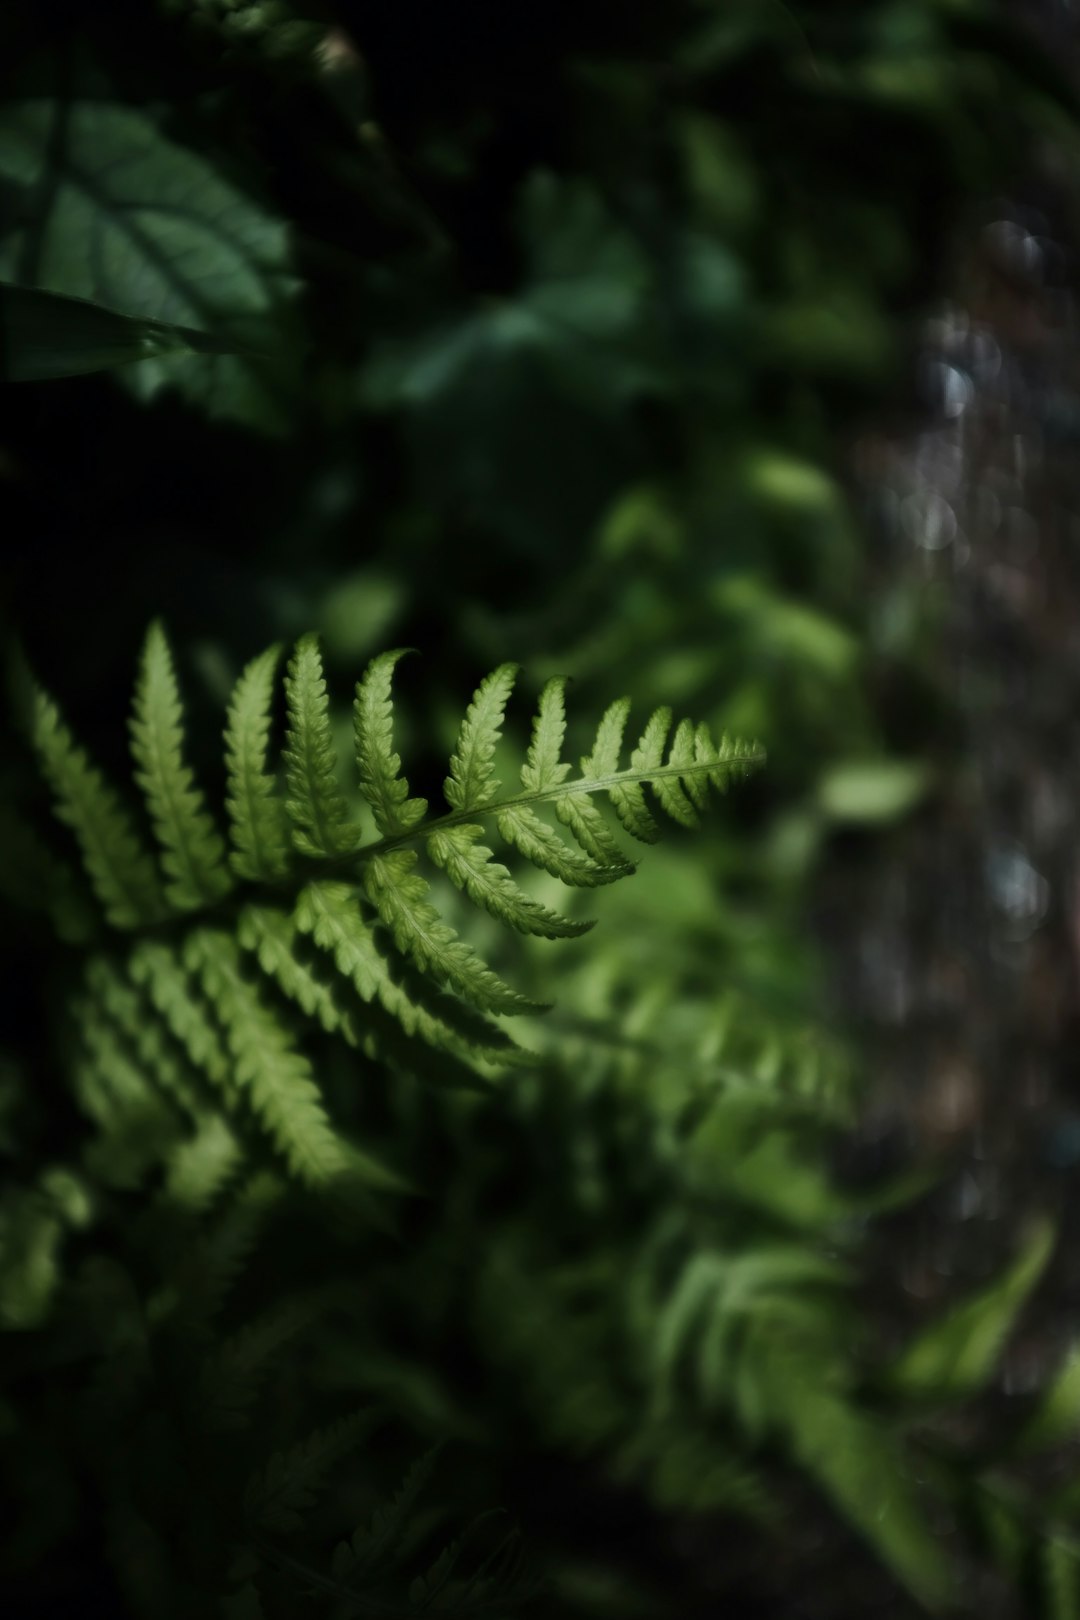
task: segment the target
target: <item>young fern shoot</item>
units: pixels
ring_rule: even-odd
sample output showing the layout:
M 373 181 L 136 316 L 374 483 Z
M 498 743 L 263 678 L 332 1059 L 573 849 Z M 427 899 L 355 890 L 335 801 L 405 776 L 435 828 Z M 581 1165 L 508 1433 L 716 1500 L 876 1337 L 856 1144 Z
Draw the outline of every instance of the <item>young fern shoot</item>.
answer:
M 693 827 L 710 794 L 763 762 L 758 744 L 712 739 L 707 728 L 656 710 L 624 767 L 620 762 L 630 702 L 620 698 L 605 713 L 578 775 L 565 758 L 565 682 L 551 679 L 541 694 L 518 784 L 506 791 L 493 768 L 518 667 L 505 663 L 481 681 L 465 714 L 444 785 L 445 813 L 431 815 L 426 800 L 412 796 L 393 742 L 393 677 L 402 649 L 375 656 L 357 685 L 353 709 L 357 789 L 347 788 L 334 745 L 327 688 L 317 638 L 302 636 L 286 668 L 282 795 L 270 747 L 278 647 L 260 654 L 242 671 L 230 700 L 224 733 L 228 848 L 184 758 L 184 720 L 173 661 L 164 630 L 151 625 L 140 662 L 131 731 L 134 777 L 157 848 L 73 738 L 51 697 L 35 688 L 28 729 L 60 820 L 72 832 L 104 926 L 79 993 L 80 1042 L 94 1053 L 128 1043 L 139 1017 L 155 1036 L 139 1038 L 147 1085 L 167 1094 L 178 1122 L 174 1156 L 191 1158 L 191 1140 L 214 1137 L 207 1122 L 229 1115 L 229 1130 L 260 1127 L 292 1173 L 308 1186 L 323 1186 L 346 1174 L 385 1187 L 392 1176 L 339 1136 L 327 1112 L 302 1043 L 303 1022 L 428 1077 L 447 1059 L 475 1073 L 522 1057 L 494 1017 L 537 1008 L 486 964 L 440 912 L 422 864 L 441 870 L 467 900 L 513 931 L 553 939 L 579 937 L 593 924 L 563 915 L 525 894 L 490 844 L 496 838 L 525 862 L 573 887 L 601 887 L 635 870 L 599 805 L 606 796 L 623 831 L 646 844 L 661 836 L 656 811 Z M 365 843 L 350 804 L 358 790 L 378 835 Z M 129 987 L 128 1000 L 94 989 L 119 978 Z M 114 1027 L 121 1002 L 129 1030 Z

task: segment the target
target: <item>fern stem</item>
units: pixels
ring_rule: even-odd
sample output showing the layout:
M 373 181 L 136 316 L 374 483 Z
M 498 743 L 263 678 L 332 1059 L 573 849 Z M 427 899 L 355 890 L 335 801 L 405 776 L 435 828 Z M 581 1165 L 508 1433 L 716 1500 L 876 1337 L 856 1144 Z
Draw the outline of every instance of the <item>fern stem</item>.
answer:
M 682 763 L 657 766 L 644 773 L 621 771 L 594 778 L 582 777 L 537 791 L 527 791 L 483 805 L 450 812 L 435 818 L 427 819 L 406 831 L 361 845 L 347 855 L 333 859 L 334 870 L 340 870 L 356 860 L 369 860 L 403 846 L 424 841 L 434 833 L 493 817 L 506 810 L 517 808 L 530 808 L 564 798 L 606 792 L 626 786 L 629 780 L 644 781 L 702 775 L 721 769 L 747 767 L 763 763 L 766 757 L 764 747 L 752 745 L 725 759 L 708 764 Z

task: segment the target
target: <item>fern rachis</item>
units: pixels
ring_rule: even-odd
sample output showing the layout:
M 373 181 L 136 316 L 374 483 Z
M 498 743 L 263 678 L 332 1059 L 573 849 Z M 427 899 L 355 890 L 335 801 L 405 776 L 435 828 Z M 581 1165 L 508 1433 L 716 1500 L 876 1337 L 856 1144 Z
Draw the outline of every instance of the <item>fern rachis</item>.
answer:
M 672 716 L 663 708 L 652 715 L 626 769 L 619 762 L 629 703 L 611 704 L 577 776 L 562 755 L 566 726 L 563 681 L 549 681 L 541 695 L 518 787 L 504 792 L 493 765 L 518 668 L 503 664 L 480 684 L 464 717 L 444 788 L 447 810 L 432 817 L 425 800 L 411 796 L 393 740 L 392 677 L 402 651 L 377 655 L 356 687 L 354 723 L 358 794 L 374 818 L 376 837 L 363 842 L 334 753 L 326 681 L 316 638 L 301 637 L 286 671 L 285 794 L 280 793 L 269 749 L 277 647 L 257 656 L 243 670 L 229 702 L 225 738 L 228 851 L 184 756 L 184 721 L 172 657 L 164 632 L 156 623 L 148 633 L 139 672 L 131 731 L 136 779 L 158 849 L 155 857 L 133 816 L 71 736 L 52 698 L 35 689 L 28 729 L 62 821 L 74 832 L 90 887 L 109 927 L 90 965 L 80 1006 L 81 1046 L 91 1052 L 110 1048 L 101 1031 L 137 999 L 154 1030 L 133 1039 L 147 1078 L 177 1097 L 177 1085 L 199 1132 L 220 1108 L 252 1113 L 300 1180 L 317 1187 L 351 1172 L 386 1185 L 386 1173 L 337 1137 L 295 1028 L 300 1017 L 366 1050 L 392 1019 L 406 1036 L 471 1063 L 503 1063 L 515 1048 L 489 1016 L 536 1009 L 536 1005 L 504 982 L 442 916 L 422 864 L 425 859 L 475 905 L 515 932 L 551 938 L 576 937 L 592 924 L 561 915 L 525 894 L 486 840 L 494 832 L 522 861 L 575 887 L 599 887 L 634 871 L 597 804 L 605 795 L 630 836 L 651 843 L 660 833 L 644 793 L 676 821 L 693 825 L 709 794 L 762 761 L 759 746 L 712 740 L 706 728 L 683 720 L 667 746 Z M 202 1090 L 193 1101 L 184 1075 L 191 1071 Z M 569 839 L 542 817 L 551 810 Z

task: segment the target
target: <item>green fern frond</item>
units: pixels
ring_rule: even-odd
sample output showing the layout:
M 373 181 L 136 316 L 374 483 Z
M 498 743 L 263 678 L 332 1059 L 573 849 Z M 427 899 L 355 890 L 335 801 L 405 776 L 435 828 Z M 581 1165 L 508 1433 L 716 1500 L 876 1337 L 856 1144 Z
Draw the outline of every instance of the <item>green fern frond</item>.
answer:
M 194 1242 L 185 1247 L 167 1287 L 167 1298 L 174 1304 L 173 1315 L 178 1333 L 188 1342 L 206 1343 L 229 1295 L 249 1259 L 265 1219 L 280 1190 L 280 1183 L 267 1172 L 253 1174 L 231 1199 L 212 1225 L 203 1229 Z
M 122 1035 L 143 1073 L 154 1078 L 157 1084 L 184 1114 L 197 1121 L 203 1117 L 204 1111 L 195 1080 L 180 1049 L 172 1040 L 163 1024 L 156 1019 L 147 998 L 113 960 L 97 955 L 88 962 L 85 983 L 96 1002 Z
M 601 721 L 591 755 L 581 760 L 581 769 L 585 777 L 595 780 L 617 773 L 623 736 L 630 709 L 629 699 L 623 699 L 612 704 Z M 626 831 L 641 842 L 655 843 L 661 836 L 660 828 L 648 810 L 641 783 L 632 782 L 625 786 L 610 789 L 612 807 Z M 632 756 L 632 766 L 641 770 L 649 761 L 645 747 L 650 734 L 649 729 Z
M 323 1302 L 317 1298 L 300 1297 L 281 1300 L 219 1344 L 204 1361 L 193 1397 L 195 1414 L 203 1430 L 215 1432 L 243 1427 L 247 1422 L 265 1376 L 280 1351 L 316 1319 Z
M 55 703 L 41 689 L 34 688 L 31 715 L 31 739 L 55 799 L 58 818 L 71 828 L 80 848 L 89 880 L 111 926 L 131 931 L 158 922 L 167 911 L 152 858 L 111 786 L 74 741 Z
M 457 888 L 494 917 L 521 932 L 551 939 L 580 937 L 594 926 L 592 921 L 567 919 L 527 896 L 513 881 L 507 867 L 495 861 L 493 851 L 477 842 L 483 835 L 483 827 L 475 824 L 464 824 L 436 832 L 429 837 L 426 848 L 433 861 L 445 870 Z
M 345 800 L 339 789 L 337 761 L 331 733 L 327 690 L 316 636 L 307 634 L 298 642 L 286 676 L 288 727 L 283 755 L 288 792 L 286 809 L 293 824 L 293 843 L 300 852 L 311 857 L 333 857 L 356 849 L 358 831 L 349 821 Z
M 87 1017 L 106 1020 L 82 1042 L 79 1064 L 83 1095 L 133 1176 L 145 1162 L 119 1114 L 135 1120 L 137 1082 L 168 1098 L 190 1122 L 186 1137 L 150 1131 L 165 1159 L 167 1179 L 193 1208 L 211 1199 L 245 1155 L 237 1125 L 217 1118 L 204 1081 L 231 1113 L 248 1103 L 292 1173 L 311 1189 L 360 1180 L 371 1186 L 402 1186 L 390 1170 L 335 1134 L 302 1043 L 302 1018 L 357 1050 L 454 1084 L 525 1057 L 493 1019 L 543 1009 L 504 981 L 442 915 L 420 861 L 440 869 L 467 900 L 515 932 L 553 939 L 578 937 L 591 926 L 532 899 L 483 839 L 490 826 L 533 867 L 578 887 L 599 887 L 634 870 L 598 802 L 607 795 L 623 828 L 641 842 L 658 836 L 643 790 L 679 822 L 695 819 L 709 791 L 760 761 L 757 747 L 710 741 L 706 729 L 682 722 L 665 757 L 670 715 L 658 709 L 625 769 L 619 759 L 629 708 L 625 698 L 608 707 L 578 777 L 561 757 L 566 730 L 564 680 L 549 681 L 540 696 L 518 790 L 503 797 L 493 766 L 518 668 L 503 664 L 477 686 L 462 722 L 444 786 L 449 813 L 430 817 L 424 800 L 411 797 L 393 741 L 392 679 L 401 650 L 374 657 L 357 685 L 353 710 L 359 795 L 372 810 L 377 837 L 362 844 L 335 756 L 328 693 L 316 637 L 301 637 L 286 668 L 285 796 L 280 797 L 269 749 L 276 647 L 249 661 L 231 694 L 224 734 L 229 855 L 185 761 L 184 716 L 165 632 L 155 623 L 142 650 L 131 728 L 135 770 L 158 841 L 164 888 L 126 810 L 73 740 L 49 697 L 32 692 L 30 731 L 63 820 L 73 828 L 95 896 L 112 926 L 138 932 L 125 961 L 99 957 L 86 982 Z M 441 1055 L 419 1063 L 413 1041 Z M 571 833 L 566 841 L 540 812 L 551 814 Z
M 626 858 L 612 834 L 597 804 L 583 794 L 567 793 L 556 798 L 553 805 L 556 816 L 568 829 L 586 855 L 600 867 L 616 877 L 629 876 L 634 870 L 634 863 Z
M 501 836 L 533 865 L 555 877 L 570 887 L 597 887 L 613 882 L 626 875 L 629 869 L 625 864 L 603 866 L 573 850 L 528 806 L 513 804 L 499 809 L 495 820 Z
M 411 1581 L 408 1592 L 410 1604 L 415 1609 L 426 1609 L 439 1606 L 437 1600 L 451 1578 L 460 1561 L 463 1551 L 462 1538 L 456 1538 L 443 1548 L 426 1572 Z
M 229 1054 L 208 1002 L 188 971 L 177 948 L 153 939 L 144 939 L 137 943 L 129 957 L 129 968 L 133 981 L 145 990 L 150 1002 L 172 1036 L 198 1071 L 205 1075 L 213 1086 L 221 1088 L 227 1104 L 234 1105 L 237 1094 Z
M 261 1531 L 289 1533 L 301 1527 L 304 1513 L 311 1508 L 329 1470 L 369 1434 L 376 1417 L 365 1409 L 320 1429 L 287 1451 L 275 1453 L 266 1465 L 251 1475 L 244 1490 L 244 1510 L 248 1523 L 256 1533 Z
M 289 1035 L 258 991 L 242 974 L 239 951 L 233 936 L 221 930 L 200 929 L 189 935 L 185 945 L 185 963 L 200 980 L 219 1017 L 231 1055 L 233 1073 L 238 1084 L 249 1090 L 253 1107 L 293 1172 L 310 1187 L 326 1186 L 347 1168 L 347 1157 L 325 1111 L 307 1059 L 293 1046 Z
M 341 1580 L 368 1577 L 382 1572 L 395 1557 L 409 1526 L 418 1500 L 430 1479 L 443 1447 L 441 1443 L 427 1451 L 410 1466 L 401 1485 L 389 1503 L 376 1509 L 370 1525 L 356 1530 L 348 1543 L 342 1542 L 335 1549 L 332 1566 L 333 1575 Z
M 300 954 L 301 927 L 297 915 L 292 915 L 275 907 L 251 904 L 243 908 L 238 920 L 237 939 L 242 948 L 254 953 L 262 969 L 278 986 L 282 992 L 328 1033 L 340 1033 L 350 1047 L 358 1044 L 355 1022 L 348 1008 L 343 1006 L 337 983 L 323 979 Z
M 153 1079 L 141 1067 L 119 1029 L 100 1004 L 89 997 L 75 1002 L 74 1011 L 78 1029 L 79 1051 L 74 1070 L 76 1096 L 84 1110 L 99 1126 L 104 1140 L 89 1147 L 87 1161 L 110 1185 L 137 1186 L 180 1136 L 180 1120 L 172 1105 L 154 1088 Z
M 504 1058 L 517 1050 L 510 1037 L 496 1026 L 487 1024 L 466 1042 L 449 1023 L 412 998 L 392 976 L 385 956 L 379 951 L 372 929 L 362 915 L 353 889 L 344 883 L 325 880 L 307 885 L 299 897 L 295 913 L 296 926 L 320 948 L 331 955 L 339 971 L 365 1003 L 376 1003 L 410 1036 L 417 1036 L 433 1047 L 458 1055 Z
M 393 752 L 391 682 L 394 668 L 406 649 L 381 654 L 371 661 L 356 689 L 354 721 L 356 755 L 361 791 L 371 807 L 379 831 L 388 838 L 406 833 L 425 817 L 427 800 L 409 798 L 407 781 L 400 776 L 401 758 Z
M 225 861 L 225 845 L 206 808 L 202 794 L 195 788 L 192 771 L 183 762 L 183 716 L 171 653 L 161 624 L 155 621 L 147 634 L 135 692 L 134 712 L 130 725 L 136 781 L 145 795 L 149 814 L 162 851 L 161 860 L 167 899 L 177 910 L 192 910 L 216 904 L 233 886 Z
M 288 872 L 290 851 L 287 814 L 276 792 L 275 779 L 266 766 L 275 671 L 280 658 L 280 647 L 273 646 L 252 660 L 243 671 L 230 698 L 225 735 L 227 782 L 227 806 L 233 847 L 229 860 L 237 877 L 252 882 L 272 882 Z
M 176 1145 L 167 1156 L 165 1168 L 164 1195 L 166 1202 L 193 1213 L 201 1213 L 210 1207 L 233 1178 L 243 1162 L 244 1152 L 241 1142 L 221 1114 L 208 1113 L 191 1136 Z
M 426 899 L 430 885 L 414 870 L 418 856 L 413 850 L 396 850 L 370 858 L 365 865 L 362 878 L 365 894 L 389 929 L 399 950 L 439 983 L 449 985 L 470 1004 L 483 1011 L 499 1013 L 537 1011 L 542 1008 L 505 984 L 453 930 Z

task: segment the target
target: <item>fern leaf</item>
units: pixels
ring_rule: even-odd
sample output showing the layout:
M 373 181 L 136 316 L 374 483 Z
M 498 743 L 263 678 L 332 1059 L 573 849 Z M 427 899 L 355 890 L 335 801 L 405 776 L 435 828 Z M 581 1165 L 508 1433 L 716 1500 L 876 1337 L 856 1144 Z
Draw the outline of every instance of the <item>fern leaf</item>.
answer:
M 225 735 L 227 779 L 227 805 L 233 849 L 229 859 L 236 876 L 254 882 L 272 882 L 285 875 L 289 866 L 288 819 L 283 802 L 278 798 L 274 776 L 266 769 L 274 679 L 281 648 L 275 645 L 252 660 L 244 669 L 230 698 Z
M 369 1527 L 356 1529 L 349 1543 L 340 1543 L 334 1552 L 332 1572 L 338 1579 L 373 1575 L 384 1571 L 396 1553 L 407 1530 L 418 1500 L 431 1477 L 443 1446 L 440 1442 L 411 1464 L 399 1489 L 387 1505 L 376 1509 Z
M 666 813 L 675 821 L 689 828 L 697 828 L 699 820 L 695 804 L 689 794 L 694 775 L 688 770 L 685 780 L 688 791 L 684 791 L 681 776 L 656 774 L 651 780 L 653 790 Z M 687 719 L 678 724 L 669 752 L 667 766 L 690 767 L 694 764 L 694 728 Z M 700 799 L 700 784 L 694 796 Z
M 244 908 L 239 917 L 237 937 L 241 947 L 254 953 L 264 973 L 274 980 L 285 995 L 299 1005 L 307 1016 L 315 1019 L 327 1033 L 340 1033 L 349 1045 L 356 1046 L 358 1039 L 354 1023 L 347 1009 L 340 1007 L 334 984 L 326 982 L 297 954 L 302 933 L 294 917 L 274 907 L 250 904 Z
M 131 735 L 137 782 L 144 793 L 154 830 L 160 844 L 166 896 L 176 909 L 189 910 L 217 904 L 233 886 L 225 862 L 225 849 L 189 769 L 183 762 L 183 716 L 171 653 L 162 626 L 155 621 L 148 632 L 137 681 Z
M 377 827 L 385 837 L 393 837 L 407 832 L 423 819 L 427 809 L 427 800 L 408 798 L 408 782 L 400 775 L 401 759 L 393 750 L 391 685 L 394 668 L 407 649 L 400 649 L 382 654 L 371 661 L 357 686 L 354 707 L 354 724 L 356 755 L 361 791 L 371 807 Z
M 569 772 L 570 764 L 561 762 L 561 754 L 566 728 L 564 695 L 566 682 L 564 678 L 556 677 L 547 682 L 541 694 L 537 712 L 533 724 L 531 742 L 521 774 L 522 785 L 528 793 L 542 793 L 561 783 Z
M 584 793 L 562 795 L 554 801 L 555 814 L 568 828 L 582 849 L 595 863 L 611 872 L 614 878 L 629 875 L 635 868 L 620 849 L 596 803 Z
M 576 921 L 562 916 L 527 896 L 513 881 L 507 868 L 494 860 L 493 852 L 475 841 L 484 835 L 482 826 L 469 824 L 437 831 L 428 838 L 427 848 L 432 860 L 446 871 L 455 885 L 491 915 L 521 932 L 553 939 L 579 937 L 593 926 L 592 921 Z
M 358 843 L 358 831 L 348 818 L 347 807 L 338 785 L 338 766 L 331 733 L 326 685 L 316 636 L 302 636 L 289 663 L 286 680 L 288 727 L 283 755 L 288 792 L 286 810 L 293 824 L 293 843 L 301 853 L 316 857 L 332 857 L 351 852 Z
M 324 1186 L 347 1169 L 347 1155 L 332 1128 L 306 1058 L 295 1049 L 288 1034 L 256 988 L 243 977 L 237 944 L 229 934 L 219 930 L 199 929 L 187 939 L 184 950 L 185 963 L 198 976 L 222 1023 L 236 1081 L 248 1090 L 254 1108 L 292 1172 L 311 1187 Z
M 192 1119 L 201 1119 L 204 1110 L 190 1071 L 161 1021 L 154 1017 L 145 997 L 111 960 L 100 956 L 91 959 L 86 971 L 86 983 L 96 1000 L 122 1034 L 142 1070 Z
M 361 1442 L 370 1432 L 376 1419 L 365 1409 L 317 1431 L 287 1451 L 275 1453 L 266 1465 L 249 1477 L 244 1494 L 244 1509 L 249 1524 L 256 1531 L 289 1533 L 301 1527 L 304 1513 L 312 1506 L 326 1475 L 336 1462 Z
M 493 775 L 493 761 L 504 718 L 506 706 L 514 686 L 519 666 L 509 663 L 502 665 L 485 678 L 474 694 L 462 725 L 456 749 L 451 759 L 451 773 L 444 786 L 446 801 L 452 810 L 467 811 L 485 806 L 495 797 L 499 786 Z
M 179 1136 L 177 1115 L 155 1091 L 133 1057 L 113 1023 L 92 1000 L 75 1005 L 82 1054 L 74 1069 L 76 1095 L 83 1109 L 99 1125 L 104 1137 L 89 1148 L 86 1162 L 110 1186 L 129 1188 L 139 1186 Z
M 31 715 L 31 739 L 56 802 L 57 817 L 72 829 L 80 848 L 88 877 L 108 922 L 117 929 L 131 930 L 155 923 L 165 915 L 166 909 L 152 857 L 136 832 L 132 820 L 85 751 L 76 745 L 53 700 L 42 689 L 34 688 Z
M 280 1190 L 280 1183 L 269 1173 L 260 1172 L 250 1178 L 211 1227 L 183 1251 L 176 1272 L 170 1280 L 170 1293 L 174 1300 L 177 1331 L 189 1342 L 207 1342 L 228 1296 L 249 1261 L 265 1215 Z
M 417 858 L 414 851 L 402 850 L 371 858 L 364 866 L 363 881 L 365 894 L 391 932 L 399 950 L 440 983 L 449 985 L 468 1003 L 481 1011 L 498 1012 L 539 1011 L 540 1007 L 510 988 L 466 945 L 426 899 L 428 884 L 413 870 Z
M 441 1591 L 446 1587 L 461 1558 L 463 1547 L 462 1538 L 456 1538 L 443 1549 L 424 1575 L 415 1577 L 409 1586 L 408 1593 L 410 1603 L 414 1608 L 421 1609 L 432 1607 Z
M 591 755 L 581 759 L 582 776 L 590 781 L 607 778 L 619 774 L 619 761 L 623 736 L 630 709 L 629 699 L 623 699 L 611 704 L 601 721 Z M 632 781 L 622 786 L 612 786 L 607 790 L 613 807 L 624 829 L 640 841 L 648 843 L 658 841 L 661 831 L 647 809 L 641 783 Z
M 591 754 L 581 760 L 582 775 L 591 778 L 600 778 L 618 773 L 623 735 L 630 710 L 630 699 L 624 698 L 611 703 L 600 721 Z
M 195 1213 L 208 1209 L 236 1173 L 243 1161 L 243 1147 L 225 1119 L 218 1113 L 207 1113 L 192 1136 L 177 1145 L 167 1157 L 164 1193 L 167 1202 Z
M 195 1403 L 200 1426 L 206 1430 L 219 1432 L 244 1426 L 268 1368 L 286 1345 L 311 1324 L 319 1312 L 321 1300 L 305 1297 L 284 1299 L 244 1326 L 222 1343 L 204 1362 L 195 1392 Z
M 498 810 L 497 825 L 502 838 L 534 865 L 570 886 L 595 887 L 616 881 L 626 874 L 624 868 L 600 865 L 570 847 L 526 805 L 509 805 Z
M 363 1001 L 377 1002 L 408 1036 L 417 1036 L 436 1048 L 459 1056 L 486 1057 L 497 1061 L 518 1050 L 502 1030 L 485 1023 L 483 1032 L 472 1032 L 469 1039 L 462 1039 L 452 1027 L 416 1002 L 392 979 L 386 961 L 377 948 L 371 928 L 361 914 L 354 891 L 344 883 L 324 880 L 308 885 L 299 897 L 295 915 L 297 927 L 332 956 L 340 973 L 349 980 Z
M 209 1004 L 193 982 L 176 948 L 151 940 L 142 940 L 135 946 L 129 959 L 129 970 L 134 982 L 144 988 L 153 1006 L 192 1064 L 217 1087 L 221 1088 L 230 1104 L 235 1100 L 231 1063 Z

